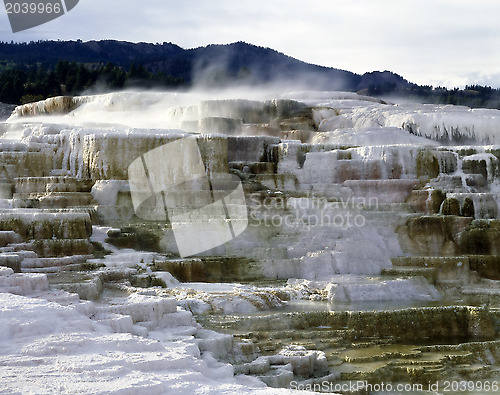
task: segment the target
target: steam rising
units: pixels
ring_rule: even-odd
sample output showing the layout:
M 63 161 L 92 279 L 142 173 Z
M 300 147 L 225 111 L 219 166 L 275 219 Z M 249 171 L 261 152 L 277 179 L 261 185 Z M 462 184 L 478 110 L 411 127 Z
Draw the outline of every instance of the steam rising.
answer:
M 500 110 L 470 109 L 466 107 L 445 105 L 426 105 L 411 103 L 391 104 L 384 101 L 350 92 L 314 91 L 291 91 L 276 83 L 264 87 L 254 88 L 241 86 L 215 90 L 198 88 L 187 91 L 127 91 L 72 98 L 75 105 L 68 104 L 67 99 L 51 99 L 47 102 L 40 102 L 19 107 L 3 127 L 4 131 L 2 138 L 20 139 L 33 133 L 22 129 L 24 124 L 57 124 L 56 129 L 109 129 L 117 132 L 142 133 L 178 134 L 180 130 L 190 133 L 242 135 L 248 136 L 267 135 L 310 143 L 318 133 L 333 132 L 327 139 L 342 140 L 349 144 L 372 135 L 378 143 L 395 144 L 407 144 L 409 134 L 433 140 L 445 145 L 468 144 L 500 144 L 500 138 L 496 132 L 500 127 Z M 352 130 L 360 130 L 363 134 L 351 140 Z M 27 118 L 19 114 L 45 114 Z
M 128 128 L 179 129 L 184 121 L 194 120 L 192 110 L 202 102 L 210 100 L 232 100 L 243 99 L 261 101 L 279 98 L 278 89 L 271 88 L 258 90 L 250 88 L 230 88 L 218 90 L 208 90 L 194 89 L 190 91 L 167 91 L 163 92 L 147 91 L 126 91 L 96 95 L 79 97 L 83 103 L 79 107 L 67 114 L 61 115 L 47 115 L 32 117 L 20 117 L 14 114 L 9 118 L 8 122 L 42 122 L 72 126 L 86 126 L 91 127 L 102 126 Z

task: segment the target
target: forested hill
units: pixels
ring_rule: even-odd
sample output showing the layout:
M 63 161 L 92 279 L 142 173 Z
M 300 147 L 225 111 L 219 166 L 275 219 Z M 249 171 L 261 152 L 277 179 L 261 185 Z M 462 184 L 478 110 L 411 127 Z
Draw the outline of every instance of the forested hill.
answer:
M 355 91 L 374 96 L 395 95 L 413 98 L 423 102 L 462 104 L 474 107 L 488 106 L 496 108 L 500 107 L 500 92 L 489 87 L 475 86 L 468 87 L 464 90 L 419 86 L 390 71 L 365 73 L 360 75 L 347 71 L 309 64 L 285 55 L 269 48 L 264 48 L 241 42 L 225 45 L 213 45 L 192 49 L 184 49 L 172 43 L 134 43 L 110 40 L 83 42 L 79 41 L 42 41 L 27 43 L 0 43 L 0 102 L 17 104 L 63 94 L 78 94 L 84 92 L 115 90 L 133 87 L 162 89 L 197 86 L 212 87 L 222 87 L 235 84 L 258 85 L 273 83 L 283 84 L 288 88 Z
M 27 72 L 36 69 L 55 70 L 57 63 L 61 60 L 85 65 L 87 69 L 91 70 L 110 63 L 126 72 L 134 65 L 152 74 L 161 73 L 185 84 L 199 83 L 212 84 L 219 84 L 231 81 L 244 81 L 257 84 L 280 80 L 299 80 L 309 82 L 317 79 L 329 89 L 355 90 L 362 77 L 350 72 L 308 64 L 285 55 L 274 50 L 239 42 L 227 45 L 213 45 L 192 49 L 184 49 L 172 43 L 155 44 L 145 43 L 135 43 L 107 40 L 86 42 L 76 41 L 45 41 L 26 43 L 0 43 L 0 67 L 4 70 L 11 68 L 24 68 Z
M 140 62 L 155 58 L 165 59 L 186 52 L 180 47 L 170 43 L 157 44 L 141 43 L 134 43 L 110 40 L 84 42 L 80 41 L 41 41 L 26 43 L 0 43 L 0 59 L 16 65 L 37 65 L 46 68 L 54 67 L 60 59 L 82 63 L 104 63 L 111 62 L 119 66 L 129 67 L 132 62 Z

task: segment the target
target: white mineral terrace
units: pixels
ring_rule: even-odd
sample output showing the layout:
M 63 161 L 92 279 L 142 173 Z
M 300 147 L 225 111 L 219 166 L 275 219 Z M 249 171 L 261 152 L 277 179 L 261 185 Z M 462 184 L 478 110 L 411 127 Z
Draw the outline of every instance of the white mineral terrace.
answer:
M 415 385 L 465 380 L 477 383 L 470 394 L 479 393 L 478 386 L 500 381 L 500 111 L 451 106 L 389 103 L 348 92 L 125 92 L 83 97 L 62 97 L 20 106 L 0 128 L 0 393 L 169 394 L 293 393 L 296 387 L 351 393 L 344 385 L 353 381 L 404 383 Z

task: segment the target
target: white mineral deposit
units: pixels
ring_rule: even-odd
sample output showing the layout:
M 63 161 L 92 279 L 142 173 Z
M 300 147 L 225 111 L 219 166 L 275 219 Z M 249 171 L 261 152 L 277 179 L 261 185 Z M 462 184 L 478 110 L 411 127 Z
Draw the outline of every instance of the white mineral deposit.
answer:
M 447 105 L 399 104 L 347 92 L 226 91 L 214 94 L 195 92 L 122 92 L 76 97 L 58 97 L 17 107 L 0 129 L 0 393 L 232 394 L 237 393 L 285 394 L 326 382 L 337 388 L 350 381 L 407 383 L 425 386 L 446 379 L 491 383 L 500 379 L 500 111 Z M 249 218 L 221 244 L 217 232 L 241 213 L 235 189 L 243 191 Z M 183 244 L 183 251 L 205 249 L 200 254 L 179 254 L 179 217 L 191 227 L 198 222 L 204 231 Z M 176 153 L 155 162 L 148 153 L 176 141 L 190 141 L 190 155 L 182 150 L 188 143 L 175 143 Z M 207 196 L 218 205 L 223 221 L 199 208 Z M 164 191 L 160 184 L 176 172 L 182 175 Z M 237 176 L 235 185 L 214 176 L 221 173 Z M 132 162 L 142 176 L 129 184 Z M 148 211 L 140 216 L 138 206 Z

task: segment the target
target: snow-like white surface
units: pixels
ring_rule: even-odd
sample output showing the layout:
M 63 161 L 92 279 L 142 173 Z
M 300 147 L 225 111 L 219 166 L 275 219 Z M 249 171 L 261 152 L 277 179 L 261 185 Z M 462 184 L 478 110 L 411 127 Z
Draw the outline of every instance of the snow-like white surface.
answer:
M 410 131 L 412 134 L 447 144 L 461 144 L 465 142 L 476 145 L 493 144 L 500 144 L 500 136 L 497 132 L 500 128 L 500 110 L 472 109 L 465 107 L 445 105 L 412 104 L 392 105 L 385 104 L 347 103 L 333 100 L 327 103 L 317 102 L 330 107 L 336 109 L 339 115 L 321 120 L 320 125 L 322 131 L 333 131 L 337 129 L 353 128 L 357 129 L 383 127 L 395 127 Z
M 405 145 L 438 146 L 437 142 L 424 138 L 413 135 L 406 131 L 393 127 L 379 127 L 355 129 L 338 129 L 332 132 L 327 132 L 332 127 L 326 122 L 320 125 L 320 131 L 325 130 L 325 132 L 318 133 L 312 138 L 312 143 L 326 143 L 349 146 L 356 146 Z
M 394 104 L 382 102 L 378 99 L 349 92 L 303 92 L 279 93 L 270 91 L 230 90 L 218 92 L 124 92 L 82 97 L 83 104 L 75 110 L 64 116 L 43 116 L 28 118 L 12 115 L 8 122 L 13 124 L 3 137 L 13 139 L 39 134 L 53 134 L 57 128 L 56 124 L 64 125 L 70 130 L 76 126 L 90 128 L 97 125 L 117 128 L 175 129 L 180 129 L 185 121 L 190 122 L 199 118 L 197 114 L 200 110 L 194 111 L 204 100 L 229 99 L 239 99 L 268 100 L 277 98 L 297 100 L 316 108 L 313 115 L 321 131 L 335 131 L 336 129 L 390 127 L 405 129 L 418 136 L 451 144 L 458 139 L 469 139 L 475 144 L 500 144 L 500 110 L 472 109 L 461 106 L 408 103 Z M 54 125 L 35 128 L 31 125 L 24 129 L 21 125 L 31 122 L 39 123 L 44 119 Z
M 32 294 L 40 298 L 0 292 L 0 380 L 2 393 L 21 393 L 52 394 L 56 393 L 91 394 L 230 394 L 238 393 L 289 394 L 290 390 L 266 388 L 261 381 L 245 376 L 234 376 L 233 367 L 216 361 L 209 352 L 201 356 L 199 346 L 193 336 L 199 329 L 187 312 L 175 311 L 175 301 L 166 300 L 159 311 L 158 300 L 139 295 L 109 311 L 122 313 L 121 318 L 132 317 L 133 321 L 146 320 L 154 327 L 149 331 L 143 327 L 143 337 L 129 333 L 115 333 L 112 328 L 118 319 L 98 319 L 103 307 L 78 309 L 79 301 L 73 298 L 73 304 L 62 305 L 49 299 L 57 299 L 55 294 Z M 202 347 L 220 347 L 221 341 L 207 333 L 208 339 L 215 339 Z M 3 269 L 0 278 L 5 279 L 15 275 Z M 151 323 L 152 318 L 158 318 L 157 322 Z M 170 317 L 166 324 L 161 322 Z
M 43 291 L 47 291 L 49 287 L 46 275 L 33 273 L 27 274 L 14 274 L 13 270 L 10 268 L 0 266 L 0 293 L 10 293 L 18 295 L 27 295 Z
M 161 279 L 168 288 L 144 290 L 131 295 L 107 296 L 98 302 L 83 302 L 75 295 L 50 290 L 44 274 L 14 274 L 10 268 L 0 270 L 0 393 L 88 393 L 157 394 L 286 393 L 290 391 L 269 389 L 253 377 L 235 377 L 232 366 L 215 361 L 230 351 L 233 337 L 202 329 L 193 319 L 192 313 L 218 312 L 227 314 L 250 313 L 286 305 L 277 294 L 295 298 L 322 297 L 332 303 L 383 300 L 433 301 L 441 298 L 436 289 L 421 279 L 383 279 L 377 276 L 391 265 L 391 258 L 403 254 L 392 228 L 398 216 L 350 203 L 374 193 L 381 203 L 398 204 L 405 201 L 417 176 L 416 158 L 423 147 L 434 153 L 443 167 L 452 167 L 468 191 L 458 154 L 436 148 L 440 144 L 500 144 L 500 110 L 473 110 L 463 107 L 409 104 L 387 104 L 377 99 L 344 92 L 294 92 L 286 94 L 241 92 L 203 93 L 154 93 L 122 92 L 82 98 L 83 105 L 67 115 L 29 118 L 11 117 L 0 142 L 5 150 L 18 153 L 48 149 L 55 152 L 54 160 L 61 174 L 99 178 L 126 177 L 126 158 L 138 156 L 171 138 L 185 136 L 186 122 L 197 122 L 201 116 L 223 116 L 225 111 L 210 113 L 218 103 L 202 104 L 203 100 L 222 98 L 265 100 L 280 98 L 300 101 L 313 107 L 313 119 L 319 131 L 312 139 L 313 149 L 297 141 L 282 142 L 278 147 L 278 176 L 292 176 L 292 187 L 302 191 L 330 191 L 333 196 L 347 199 L 347 206 L 317 207 L 311 198 L 288 198 L 286 210 L 292 221 L 284 226 L 281 236 L 294 237 L 283 253 L 285 258 L 269 259 L 262 270 L 271 278 L 299 278 L 285 286 L 266 289 L 238 284 L 179 283 L 171 274 L 151 271 L 153 261 L 164 259 L 160 254 L 115 248 L 105 243 L 107 227 L 95 227 L 91 240 L 101 243 L 113 253 L 93 262 L 107 266 L 98 275 L 122 273 L 122 278 L 141 272 Z M 116 206 L 120 192 L 128 191 L 128 182 L 124 179 L 98 181 L 91 192 L 102 208 Z M 289 365 L 282 373 L 289 378 L 295 365 L 307 366 L 325 359 L 319 352 L 285 349 L 279 356 Z M 366 222 L 363 226 L 313 226 L 308 220 L 314 217 L 330 219 L 361 215 Z M 44 214 L 35 210 L 17 210 L 4 215 L 4 219 L 21 218 L 26 222 L 51 221 L 60 214 Z M 499 161 L 491 154 L 481 153 L 464 157 L 464 161 L 486 161 L 489 182 L 494 184 Z M 500 207 L 494 187 L 490 193 L 473 195 L 476 211 L 480 210 L 482 198 Z M 217 143 L 211 159 L 225 163 L 226 157 L 217 158 Z M 78 219 L 87 214 L 66 214 L 67 219 Z M 11 207 L 11 201 L 3 201 L 0 207 Z M 249 106 L 265 107 L 262 103 L 253 102 Z M 467 193 L 458 193 L 456 198 L 465 199 Z M 339 151 L 335 146 L 354 147 Z M 254 363 L 270 364 L 265 358 Z M 133 288 L 123 284 L 120 290 Z
M 192 119 L 191 107 L 199 105 L 201 101 L 223 99 L 236 99 L 265 100 L 276 99 L 281 94 L 271 90 L 264 91 L 260 90 L 244 89 L 213 91 L 169 92 L 140 92 L 128 91 L 80 97 L 75 99 L 83 103 L 69 114 L 65 115 L 45 115 L 34 117 L 20 117 L 15 113 L 8 119 L 8 123 L 25 123 L 31 121 L 39 122 L 43 120 L 52 123 L 90 127 L 106 125 L 110 127 L 152 128 L 161 129 L 178 128 L 182 121 Z M 8 134 L 15 137 L 15 131 Z

